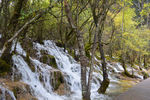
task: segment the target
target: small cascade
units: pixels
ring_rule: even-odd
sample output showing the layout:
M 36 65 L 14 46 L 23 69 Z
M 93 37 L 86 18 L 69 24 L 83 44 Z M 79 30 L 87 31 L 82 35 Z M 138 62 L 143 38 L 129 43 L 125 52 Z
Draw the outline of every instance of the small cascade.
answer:
M 71 56 L 64 52 L 62 48 L 57 47 L 53 42 L 49 41 L 45 41 L 44 44 L 45 45 L 43 45 L 36 43 L 35 46 L 36 50 L 38 50 L 39 57 L 41 55 L 40 52 L 42 50 L 48 51 L 47 52 L 47 53 L 55 57 L 57 64 L 57 65 L 59 69 L 60 70 L 67 75 L 66 76 L 65 78 L 67 82 L 70 87 L 72 93 L 73 92 L 74 94 L 78 94 L 77 98 L 78 97 L 81 97 L 81 86 L 80 82 L 81 84 L 80 79 L 80 66 Z
M 81 68 L 80 64 L 73 59 L 69 54 L 64 52 L 62 48 L 57 47 L 54 42 L 47 40 L 48 41 L 44 41 L 44 45 L 42 45 L 38 43 L 34 43 L 34 48 L 39 52 L 37 53 L 40 57 L 41 56 L 41 52 L 39 51 L 44 50 L 48 53 L 48 54 L 54 56 L 56 60 L 58 67 L 58 69 L 62 71 L 62 72 L 66 74 L 65 76 L 66 82 L 67 80 L 68 85 L 70 88 L 72 93 L 71 98 L 73 100 L 77 99 L 80 100 L 81 100 L 81 78 L 80 74 L 81 76 L 80 66 Z M 95 97 L 106 99 L 107 98 L 108 100 L 108 97 L 103 95 L 99 95 L 97 92 L 99 86 L 100 88 L 100 80 L 102 79 L 102 75 L 98 72 L 101 72 L 101 70 L 98 65 L 94 66 L 95 70 L 97 70 L 97 72 L 94 72 L 93 75 L 93 80 L 91 94 L 92 92 L 91 97 L 93 100 L 96 99 Z
M 8 89 L 3 87 L 3 86 L 0 85 L 0 100 L 16 100 L 15 96 L 14 96 L 13 92 Z
M 50 82 L 50 74 L 49 70 L 52 68 L 50 66 L 46 66 L 42 65 L 44 66 L 37 65 L 39 66 L 35 66 L 36 70 L 37 71 L 33 72 L 32 71 L 28 65 L 20 55 L 15 55 L 11 58 L 13 58 L 13 61 L 15 65 L 16 66 L 18 71 L 21 73 L 22 77 L 22 81 L 30 86 L 32 91 L 33 91 L 33 95 L 37 97 L 40 100 L 51 100 L 49 99 L 54 98 L 56 100 L 62 100 L 61 98 L 52 92 L 51 86 L 49 80 Z M 40 82 L 40 75 L 42 75 L 42 77 L 43 77 L 45 81 L 44 80 L 44 84 Z M 37 63 L 38 65 L 38 62 Z

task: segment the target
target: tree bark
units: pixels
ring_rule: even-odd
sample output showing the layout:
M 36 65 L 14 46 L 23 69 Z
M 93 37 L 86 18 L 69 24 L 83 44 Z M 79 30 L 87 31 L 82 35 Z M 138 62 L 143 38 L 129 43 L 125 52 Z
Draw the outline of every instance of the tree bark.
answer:
M 91 100 L 90 95 L 91 97 L 91 87 L 93 75 L 94 59 L 94 57 L 97 46 L 96 44 L 97 40 L 97 36 L 99 29 L 99 23 L 96 28 L 94 37 L 93 42 L 93 44 L 91 52 L 91 62 L 89 74 L 88 80 L 87 91 L 86 96 L 87 94 L 86 98 L 87 96 L 87 100 Z
M 98 35 L 99 48 L 100 56 L 101 54 L 102 66 L 103 76 L 103 80 L 101 86 L 98 90 L 98 92 L 104 94 L 105 93 L 107 88 L 108 88 L 110 81 L 108 77 L 107 70 L 107 65 L 106 67 L 107 64 L 106 63 L 105 56 L 103 48 L 102 39 L 102 35 L 101 30 Z
M 82 94 L 82 99 L 85 100 L 86 100 L 86 93 L 87 89 L 86 78 L 86 66 L 88 65 L 87 58 L 85 55 L 85 50 L 83 38 L 83 33 L 79 30 L 77 26 L 75 26 L 74 21 L 72 17 L 72 13 L 71 13 L 69 5 L 67 1 L 68 0 L 64 0 L 65 11 L 67 16 L 68 21 L 72 29 L 74 29 L 74 30 L 76 33 L 76 35 L 78 43 L 80 57 L 78 58 L 80 58 L 81 68 L 81 80 Z
M 101 56 L 102 64 L 103 77 L 103 81 L 100 88 L 98 90 L 99 93 L 105 93 L 106 89 L 108 88 L 109 82 L 107 71 L 106 61 L 105 60 L 105 56 L 103 48 L 102 40 L 102 36 L 104 28 L 104 24 L 106 17 L 108 11 L 111 4 L 110 2 L 106 0 L 102 0 L 101 3 L 101 6 L 97 5 L 101 2 L 100 1 L 91 1 L 90 3 L 92 11 L 92 13 L 95 25 L 96 25 L 97 28 L 98 26 L 98 35 L 99 51 Z M 99 10 L 98 15 L 96 11 L 96 10 L 98 9 Z

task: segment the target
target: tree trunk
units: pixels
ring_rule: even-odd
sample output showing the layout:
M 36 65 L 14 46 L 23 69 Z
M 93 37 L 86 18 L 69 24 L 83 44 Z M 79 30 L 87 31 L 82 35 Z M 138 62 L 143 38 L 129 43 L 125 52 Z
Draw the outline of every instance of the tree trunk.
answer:
M 108 77 L 107 70 L 106 62 L 103 49 L 102 38 L 102 36 L 101 29 L 98 35 L 99 48 L 100 56 L 101 54 L 102 66 L 103 76 L 103 80 L 101 86 L 98 90 L 98 92 L 104 94 L 105 93 L 107 88 L 108 88 L 110 81 Z
M 87 91 L 86 96 L 87 94 L 86 98 L 87 96 L 87 100 L 91 100 L 90 95 L 91 97 L 91 91 L 90 93 L 91 89 L 91 88 L 93 73 L 94 61 L 94 57 L 95 51 L 97 47 L 96 43 L 97 41 L 97 36 L 99 29 L 99 23 L 96 28 L 94 37 L 93 42 L 93 44 L 91 52 L 92 53 L 91 58 L 91 62 L 89 74 L 88 80 Z
M 81 66 L 81 80 L 82 94 L 82 99 L 85 100 L 86 100 L 86 93 L 87 89 L 86 78 L 86 66 L 88 65 L 87 58 L 85 55 L 85 50 L 83 38 L 83 33 L 79 30 L 77 26 L 75 26 L 74 21 L 72 17 L 72 13 L 71 13 L 69 5 L 67 1 L 68 0 L 64 0 L 65 11 L 67 16 L 68 21 L 72 29 L 74 29 L 75 33 L 76 31 L 77 42 L 78 40 L 79 54 L 81 55 L 79 55 Z
M 99 13 L 97 15 L 96 10 L 96 9 L 98 5 L 96 5 L 100 3 L 100 1 L 94 1 L 94 3 L 92 2 L 90 2 L 91 7 L 92 11 L 92 15 L 93 15 L 94 22 L 97 28 L 97 24 L 98 26 L 98 35 L 99 51 L 101 56 L 102 64 L 103 77 L 103 81 L 100 88 L 98 90 L 99 93 L 105 93 L 105 92 L 108 87 L 110 82 L 108 78 L 107 69 L 105 58 L 103 47 L 102 42 L 102 36 L 104 28 L 104 24 L 108 10 L 109 10 L 109 1 L 105 0 L 103 0 L 101 5 L 101 9 Z

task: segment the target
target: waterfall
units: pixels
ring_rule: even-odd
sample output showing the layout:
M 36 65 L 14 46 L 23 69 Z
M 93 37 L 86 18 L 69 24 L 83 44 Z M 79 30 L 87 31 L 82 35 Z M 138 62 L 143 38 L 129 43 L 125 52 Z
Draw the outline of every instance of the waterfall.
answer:
M 14 73 L 22 75 L 21 76 L 21 81 L 25 83 L 30 86 L 31 92 L 32 90 L 32 95 L 36 97 L 39 100 L 81 100 L 81 77 L 80 64 L 76 61 L 67 53 L 63 51 L 63 48 L 58 47 L 54 42 L 49 40 L 45 40 L 44 43 L 45 44 L 33 43 L 33 44 L 35 51 L 36 51 L 39 58 L 42 56 L 41 51 L 42 50 L 46 51 L 47 53 L 48 54 L 54 56 L 57 64 L 58 70 L 62 72 L 67 85 L 69 87 L 70 91 L 71 92 L 69 96 L 61 96 L 57 94 L 53 91 L 53 88 L 50 82 L 52 76 L 51 75 L 51 70 L 57 70 L 49 65 L 40 62 L 38 58 L 33 58 L 29 57 L 31 62 L 32 63 L 35 70 L 36 71 L 32 71 L 32 70 L 28 64 L 24 59 L 25 56 L 26 58 L 26 53 L 21 46 L 19 42 L 18 44 L 17 42 L 16 49 L 17 54 L 13 55 L 12 58 L 14 65 Z M 101 74 L 102 72 L 100 67 L 98 67 L 102 65 L 101 64 L 99 65 L 95 65 L 94 68 L 92 84 L 91 96 L 92 100 L 100 100 L 98 99 L 105 100 L 110 100 L 110 98 L 106 95 L 100 94 L 99 95 L 97 91 L 100 86 L 100 80 L 102 80 L 102 76 Z M 121 72 L 122 70 L 122 68 L 120 64 L 116 65 L 118 67 L 111 66 L 109 63 L 108 65 L 112 68 L 117 72 Z M 118 82 L 118 80 L 113 76 L 111 72 L 109 72 L 109 77 L 111 82 L 112 81 Z M 12 52 L 15 47 L 15 42 L 12 47 Z M 97 60 L 98 59 L 95 59 L 99 62 L 101 62 Z M 39 79 L 42 78 L 42 81 Z
M 58 68 L 61 72 L 65 74 L 64 77 L 68 87 L 70 88 L 71 94 L 68 96 L 60 96 L 53 92 L 52 85 L 50 84 L 50 80 L 51 76 L 50 71 L 54 69 L 50 66 L 46 64 L 44 64 L 38 60 L 30 57 L 30 61 L 33 63 L 35 71 L 33 72 L 30 67 L 24 59 L 23 57 L 26 56 L 26 53 L 21 46 L 20 43 L 17 43 L 16 48 L 18 55 L 13 55 L 12 57 L 14 65 L 16 69 L 14 72 L 21 74 L 21 81 L 29 85 L 31 89 L 33 92 L 32 94 L 40 100 L 71 100 L 69 99 L 74 100 L 76 99 L 81 100 L 81 83 L 80 78 L 81 80 L 80 72 L 81 74 L 80 68 L 80 64 L 73 59 L 69 54 L 64 52 L 62 48 L 57 47 L 53 41 L 47 40 L 48 41 L 44 41 L 44 45 L 38 43 L 34 43 L 34 48 L 35 50 L 36 48 L 37 54 L 40 58 L 41 55 L 40 51 L 43 50 L 45 50 L 48 54 L 53 56 L 55 57 Z M 100 73 L 96 72 L 92 73 L 94 74 L 92 86 L 92 94 L 91 98 L 95 99 L 94 98 L 96 97 L 101 98 L 105 98 L 107 97 L 103 95 L 99 95 L 97 92 L 98 87 L 100 86 L 100 81 L 98 80 L 101 80 L 102 76 Z M 96 70 L 97 70 L 101 71 L 99 67 L 97 66 L 95 66 Z M 40 79 L 41 75 L 44 81 L 42 82 L 41 83 Z M 13 51 L 15 45 L 13 45 L 12 48 Z
M 65 78 L 68 83 L 72 93 L 73 93 L 71 97 L 72 100 L 79 99 L 77 100 L 81 100 L 81 75 L 80 77 L 81 73 L 80 68 L 81 68 L 80 64 L 73 59 L 69 54 L 64 52 L 63 49 L 64 48 L 60 48 L 55 45 L 55 43 L 49 40 L 45 41 L 44 40 L 44 45 L 38 44 L 40 43 L 34 43 L 34 47 L 38 52 L 39 57 L 41 55 L 40 52 L 42 50 L 48 51 L 47 52 L 47 53 L 55 57 L 59 70 L 60 70 L 67 75 Z M 102 98 L 104 97 L 107 98 L 103 95 L 99 95 L 97 92 L 99 86 L 100 88 L 100 81 L 98 81 L 102 79 L 102 75 L 100 73 L 96 72 L 95 73 L 94 71 L 93 76 L 92 91 L 91 89 L 92 93 L 91 98 L 93 99 L 97 96 L 98 98 L 98 96 Z M 97 71 L 101 71 L 101 70 L 98 66 L 94 66 L 94 67 Z
M 61 98 L 52 92 L 51 86 L 49 83 L 49 86 L 45 86 L 44 88 L 44 85 L 40 82 L 39 78 L 41 73 L 43 75 L 45 79 L 47 79 L 44 84 L 48 84 L 47 83 L 50 79 L 49 80 L 50 76 L 49 70 L 52 68 L 49 66 L 37 66 L 35 67 L 39 67 L 35 69 L 38 69 L 39 68 L 39 71 L 33 72 L 31 70 L 27 63 L 25 62 L 22 56 L 18 55 L 13 55 L 13 57 L 12 58 L 14 63 L 17 68 L 17 70 L 21 73 L 22 77 L 22 81 L 30 86 L 34 93 L 32 94 L 35 96 L 40 100 L 51 100 L 49 99 L 54 98 L 56 100 L 62 100 Z

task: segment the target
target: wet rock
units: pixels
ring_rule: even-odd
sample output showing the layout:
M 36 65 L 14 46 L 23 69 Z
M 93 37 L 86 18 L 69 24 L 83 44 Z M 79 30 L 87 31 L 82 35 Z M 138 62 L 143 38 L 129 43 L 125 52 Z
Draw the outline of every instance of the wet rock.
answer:
M 41 62 L 49 65 L 53 67 L 53 68 L 57 68 L 57 64 L 55 59 L 54 56 L 53 56 L 46 54 L 44 55 L 42 55 L 40 59 Z
M 61 40 L 58 40 L 56 43 L 57 46 L 60 47 L 64 47 L 64 45 Z
M 53 89 L 56 90 L 60 87 L 61 84 L 64 84 L 64 78 L 62 72 L 61 72 L 58 70 L 54 70 L 52 71 L 51 72 L 51 82 L 50 80 L 52 87 L 53 85 Z

